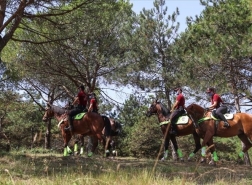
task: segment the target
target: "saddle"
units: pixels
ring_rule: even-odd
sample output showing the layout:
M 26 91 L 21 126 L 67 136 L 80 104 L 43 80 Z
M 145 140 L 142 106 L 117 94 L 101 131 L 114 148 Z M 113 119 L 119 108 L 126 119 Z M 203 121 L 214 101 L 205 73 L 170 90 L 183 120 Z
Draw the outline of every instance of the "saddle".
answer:
M 212 119 L 217 120 L 221 120 L 218 115 L 217 115 L 215 111 L 212 111 L 211 116 Z M 234 115 L 234 114 L 229 113 L 225 113 L 224 116 L 227 120 L 229 120 L 233 119 Z
M 189 119 L 188 115 L 185 114 L 185 115 L 180 116 L 177 121 L 176 124 L 179 124 L 182 125 L 180 124 L 184 125 L 188 124 Z M 160 126 L 165 124 L 169 124 L 170 122 L 170 120 L 166 120 L 168 121 L 164 121 L 159 124 Z
M 198 123 L 199 124 L 207 120 L 213 119 L 214 120 L 217 122 L 216 125 L 219 121 L 223 121 L 218 117 L 220 116 L 216 115 L 215 111 L 213 111 L 210 116 L 211 117 L 204 117 L 199 120 Z M 228 120 L 230 120 L 234 118 L 234 114 L 229 113 L 225 113 L 227 114 L 224 114 L 224 117 Z

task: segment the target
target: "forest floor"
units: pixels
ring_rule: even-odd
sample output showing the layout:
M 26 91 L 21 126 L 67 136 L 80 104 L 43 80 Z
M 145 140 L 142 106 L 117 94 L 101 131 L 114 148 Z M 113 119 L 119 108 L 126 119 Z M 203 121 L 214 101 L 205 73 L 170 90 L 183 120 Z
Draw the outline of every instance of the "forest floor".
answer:
M 97 176 L 103 173 L 116 173 L 123 171 L 128 174 L 136 175 L 138 171 L 147 171 L 150 173 L 170 180 L 176 178 L 184 179 L 185 181 L 194 182 L 194 184 L 210 184 L 218 180 L 236 183 L 243 182 L 242 184 L 252 184 L 252 177 L 251 166 L 246 166 L 243 164 L 238 164 L 230 162 L 220 162 L 213 166 L 196 162 L 191 162 L 159 161 L 151 159 L 141 159 L 124 157 L 106 158 L 99 156 L 95 156 L 91 158 L 84 156 L 73 156 L 65 157 L 55 154 L 20 154 L 18 155 L 3 155 L 0 159 L 0 176 L 9 173 L 12 177 L 25 179 L 34 176 L 41 178 L 60 175 L 66 173 L 93 174 Z M 226 184 L 233 184 L 231 183 L 223 183 Z

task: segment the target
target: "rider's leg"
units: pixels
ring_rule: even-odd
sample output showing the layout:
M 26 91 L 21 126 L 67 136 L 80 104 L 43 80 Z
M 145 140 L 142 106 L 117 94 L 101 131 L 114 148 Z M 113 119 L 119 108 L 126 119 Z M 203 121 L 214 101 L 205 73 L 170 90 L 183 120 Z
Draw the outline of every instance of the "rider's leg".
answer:
M 219 107 L 216 111 L 216 113 L 221 119 L 222 120 L 224 121 L 224 127 L 230 127 L 229 123 L 228 122 L 223 114 L 225 114 L 227 111 L 227 107 L 226 106 L 223 106 Z
M 65 131 L 68 131 L 68 129 L 71 133 L 73 130 L 73 118 L 69 113 L 68 118 L 69 127 L 65 128 Z
M 176 110 L 172 113 L 171 118 L 171 128 L 172 126 L 170 134 L 177 135 L 177 127 L 176 123 L 178 119 L 179 115 L 180 117 L 180 112 Z
M 72 132 L 74 128 L 73 129 L 73 124 L 74 116 L 79 113 L 83 111 L 80 109 L 74 109 L 70 111 L 68 115 L 68 119 L 69 127 L 65 128 L 65 131 L 69 131 L 68 130 L 71 132 Z

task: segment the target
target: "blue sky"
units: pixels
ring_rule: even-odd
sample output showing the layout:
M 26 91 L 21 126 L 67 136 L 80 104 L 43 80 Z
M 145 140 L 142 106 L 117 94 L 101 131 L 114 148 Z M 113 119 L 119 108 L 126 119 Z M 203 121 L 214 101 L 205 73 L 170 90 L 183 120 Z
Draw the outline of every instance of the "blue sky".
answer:
M 186 29 L 186 17 L 189 16 L 195 17 L 195 15 L 200 15 L 200 13 L 204 10 L 204 6 L 200 5 L 200 1 L 198 0 L 166 0 L 166 5 L 168 8 L 168 14 L 171 15 L 176 9 L 178 7 L 180 14 L 177 19 L 177 23 L 178 21 L 180 24 L 180 30 L 183 31 Z M 133 11 L 136 11 L 134 12 L 139 13 L 143 8 L 147 9 L 151 9 L 154 8 L 153 2 L 155 1 L 153 0 L 130 0 L 130 4 L 131 2 L 133 5 Z

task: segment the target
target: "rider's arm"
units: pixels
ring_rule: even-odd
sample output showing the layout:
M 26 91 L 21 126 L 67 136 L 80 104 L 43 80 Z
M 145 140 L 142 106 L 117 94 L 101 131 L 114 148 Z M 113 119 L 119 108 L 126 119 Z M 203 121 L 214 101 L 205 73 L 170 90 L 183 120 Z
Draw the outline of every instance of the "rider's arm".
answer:
M 172 113 L 174 110 L 176 106 L 177 108 L 177 106 L 179 103 L 180 102 L 176 100 L 176 101 L 173 105 L 171 111 Z
M 92 112 L 93 108 L 93 103 L 94 102 L 90 101 L 90 105 L 88 109 L 88 112 Z
M 210 106 L 209 107 L 210 110 L 215 108 L 217 105 L 217 101 L 213 101 L 215 102 Z
M 80 98 L 76 97 L 73 102 L 72 105 L 74 105 L 78 103 L 79 99 Z

